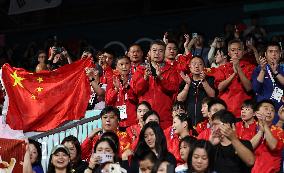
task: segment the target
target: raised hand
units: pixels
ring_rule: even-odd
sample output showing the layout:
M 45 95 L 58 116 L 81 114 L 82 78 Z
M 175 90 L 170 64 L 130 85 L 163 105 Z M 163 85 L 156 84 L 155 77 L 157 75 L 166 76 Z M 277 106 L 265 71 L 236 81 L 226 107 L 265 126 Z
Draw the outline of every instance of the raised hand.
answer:
M 184 72 L 180 72 L 180 75 L 182 79 L 186 82 L 186 84 L 190 85 L 191 81 L 190 77 L 186 74 L 185 76 Z
M 89 134 L 88 138 L 92 139 L 92 138 L 100 132 L 102 132 L 102 128 L 97 128 L 93 129 L 93 131 Z
M 279 109 L 278 113 L 279 119 L 280 120 L 284 122 L 284 105 L 282 105 Z
M 125 87 L 125 89 L 128 85 L 128 76 L 126 75 L 121 75 L 121 78 L 123 87 Z
M 187 49 L 189 45 L 190 41 L 190 38 L 188 34 L 184 34 L 185 41 L 184 44 L 184 48 Z
M 273 73 L 276 73 L 277 72 L 278 64 L 276 60 L 273 60 L 271 64 L 270 65 Z
M 261 56 L 259 57 L 259 61 L 261 68 L 261 69 L 265 70 L 267 62 L 266 57 Z
M 152 62 L 152 64 L 154 68 L 156 71 L 156 73 L 157 77 L 161 77 L 161 69 L 159 64 L 155 62 Z
M 202 72 L 201 70 L 200 77 L 202 81 L 205 80 L 206 76 L 206 74 L 203 70 Z
M 238 70 L 240 66 L 239 65 L 239 57 L 238 59 L 237 55 L 233 55 L 231 58 L 231 62 L 233 65 L 233 67 L 234 73 L 238 73 Z
M 220 126 L 220 130 L 221 134 L 225 136 L 226 137 L 231 141 L 235 139 L 237 139 L 237 137 L 235 129 L 235 125 L 233 124 L 232 128 L 229 124 L 221 124 Z
M 121 84 L 120 83 L 119 79 L 116 77 L 114 77 L 113 80 L 113 84 L 116 89 L 119 89 Z
M 168 37 L 167 39 L 168 35 L 168 32 L 165 32 L 163 38 L 164 43 L 167 44 L 168 44 Z

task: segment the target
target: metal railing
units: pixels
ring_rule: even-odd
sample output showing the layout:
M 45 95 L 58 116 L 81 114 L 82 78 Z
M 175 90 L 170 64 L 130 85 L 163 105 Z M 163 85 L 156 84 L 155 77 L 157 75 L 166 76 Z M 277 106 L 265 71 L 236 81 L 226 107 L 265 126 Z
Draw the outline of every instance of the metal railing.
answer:
M 31 138 L 41 143 L 42 145 L 42 165 L 45 172 L 47 171 L 49 159 L 50 154 L 52 149 L 55 145 L 60 144 L 65 137 L 71 135 L 73 135 L 78 138 L 81 144 L 83 141 L 94 128 L 100 128 L 101 126 L 101 121 L 98 115 L 96 115 L 96 116 L 88 118 L 83 119 L 64 126 L 46 132 L 30 137 Z

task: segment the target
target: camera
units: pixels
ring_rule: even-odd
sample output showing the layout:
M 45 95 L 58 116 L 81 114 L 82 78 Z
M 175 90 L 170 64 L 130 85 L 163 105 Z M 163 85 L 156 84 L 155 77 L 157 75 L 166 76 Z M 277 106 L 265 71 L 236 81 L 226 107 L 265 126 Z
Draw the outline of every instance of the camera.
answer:
M 59 53 L 63 52 L 63 48 L 60 47 L 56 47 L 55 50 L 56 54 L 61 54 Z

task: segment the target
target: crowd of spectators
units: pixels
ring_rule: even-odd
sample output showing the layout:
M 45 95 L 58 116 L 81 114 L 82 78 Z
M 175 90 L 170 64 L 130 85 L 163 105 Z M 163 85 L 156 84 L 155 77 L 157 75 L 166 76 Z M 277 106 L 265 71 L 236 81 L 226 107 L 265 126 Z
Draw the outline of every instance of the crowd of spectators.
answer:
M 280 37 L 268 38 L 265 29 L 258 24 L 256 18 L 249 26 L 237 25 L 227 25 L 225 33 L 211 37 L 212 41 L 208 46 L 205 41 L 205 35 L 201 33 L 183 33 L 177 36 L 167 32 L 159 40 L 155 40 L 149 45 L 149 49 L 145 53 L 139 44 L 130 45 L 125 55 L 117 56 L 115 52 L 110 49 L 94 50 L 91 45 L 86 45 L 77 52 L 80 56 L 74 57 L 74 52 L 65 47 L 56 39 L 44 49 L 36 51 L 34 43 L 30 45 L 25 53 L 25 59 L 23 67 L 31 67 L 32 71 L 39 72 L 43 70 L 54 70 L 79 59 L 92 58 L 94 66 L 86 69 L 86 74 L 89 78 L 92 93 L 88 109 L 102 109 L 100 116 L 102 123 L 102 128 L 97 128 L 81 143 L 73 136 L 68 136 L 52 150 L 47 173 L 56 172 L 106 172 L 110 170 L 133 173 L 170 172 L 226 173 L 230 172 L 237 173 L 276 173 L 282 170 L 284 139 L 283 125 L 284 121 L 283 93 L 284 87 L 284 71 L 282 46 Z M 24 173 L 41 173 L 40 164 L 41 155 L 36 142 L 30 141 L 26 151 L 24 166 Z M 17 54 L 16 48 L 7 51 L 5 62 L 12 62 Z M 30 66 L 33 60 L 36 56 L 36 63 Z

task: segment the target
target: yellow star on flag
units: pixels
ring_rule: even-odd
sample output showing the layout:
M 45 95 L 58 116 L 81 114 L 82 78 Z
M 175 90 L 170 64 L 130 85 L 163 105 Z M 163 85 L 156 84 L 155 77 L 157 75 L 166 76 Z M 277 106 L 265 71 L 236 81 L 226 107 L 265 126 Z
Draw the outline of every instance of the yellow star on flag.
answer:
M 43 82 L 43 78 L 42 77 L 38 77 L 37 80 L 39 83 Z
M 36 98 L 36 96 L 32 94 L 31 98 L 35 100 Z
M 13 87 L 14 86 L 18 85 L 21 86 L 23 89 L 23 86 L 21 82 L 21 81 L 25 79 L 26 78 L 23 78 L 19 76 L 17 76 L 17 72 L 16 70 L 13 74 L 9 74 L 13 77 L 14 81 Z
M 41 92 L 43 89 L 42 87 L 38 87 L 37 89 L 36 87 L 37 92 Z

